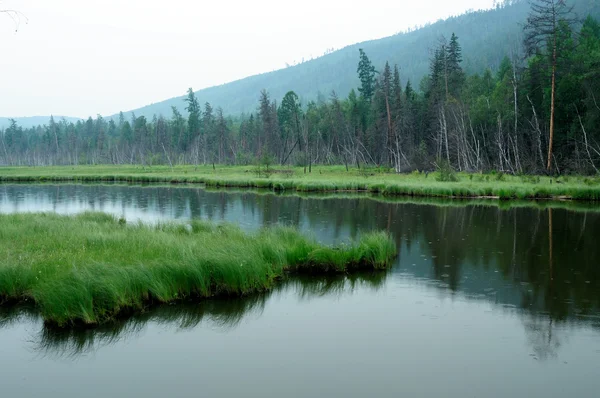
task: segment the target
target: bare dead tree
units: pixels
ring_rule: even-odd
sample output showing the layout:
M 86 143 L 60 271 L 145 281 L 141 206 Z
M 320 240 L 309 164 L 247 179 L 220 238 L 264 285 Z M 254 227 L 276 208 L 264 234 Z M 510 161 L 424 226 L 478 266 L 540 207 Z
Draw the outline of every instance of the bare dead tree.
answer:
M 586 133 L 585 127 L 583 123 L 578 109 L 576 105 L 575 106 L 575 107 L 578 118 L 582 131 L 584 138 L 584 142 L 589 161 L 593 169 L 594 169 L 597 175 L 599 172 L 598 168 L 594 164 L 592 156 L 590 152 L 590 146 L 588 142 L 587 131 Z
M 594 104 L 597 109 L 600 110 L 600 107 L 597 102 L 595 96 L 596 95 L 592 92 L 591 94 L 593 99 Z
M 531 122 L 530 123 L 534 129 L 537 134 L 538 153 L 539 153 L 540 160 L 542 163 L 542 167 L 544 164 L 544 160 L 542 151 L 542 147 L 541 138 L 542 134 L 540 126 L 539 121 L 535 107 L 532 101 L 529 96 L 527 94 L 527 98 L 531 105 L 533 114 L 533 121 Z
M 514 139 L 515 165 L 519 172 L 522 172 L 522 167 L 520 158 L 520 154 L 518 142 L 518 87 L 517 66 L 517 58 L 513 52 L 512 61 L 512 71 L 511 82 L 513 89 L 514 115 L 514 132 L 513 130 Z
M 4 163 L 8 165 L 11 164 L 10 158 L 7 150 L 5 140 L 4 135 L 1 131 L 0 133 L 0 142 L 2 142 L 3 150 L 4 150 L 5 158 Z

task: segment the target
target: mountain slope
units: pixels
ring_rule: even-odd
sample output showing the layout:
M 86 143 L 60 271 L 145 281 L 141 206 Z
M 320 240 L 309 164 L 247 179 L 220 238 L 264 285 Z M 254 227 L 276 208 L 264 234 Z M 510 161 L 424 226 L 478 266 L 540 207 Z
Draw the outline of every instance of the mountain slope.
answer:
M 294 90 L 304 102 L 315 99 L 320 95 L 327 97 L 334 91 L 341 96 L 346 96 L 351 89 L 358 86 L 356 70 L 358 59 L 358 49 L 362 47 L 378 69 L 382 69 L 386 61 L 399 65 L 403 84 L 409 79 L 416 88 L 422 77 L 428 73 L 430 49 L 435 47 L 442 37 L 449 38 L 453 32 L 457 34 L 463 49 L 464 69 L 469 73 L 480 72 L 489 67 L 495 69 L 505 55 L 520 54 L 522 26 L 529 11 L 528 1 L 513 1 L 512 4 L 485 11 L 472 12 L 435 23 L 411 32 L 349 46 L 329 54 L 302 64 L 271 72 L 250 77 L 222 85 L 204 89 L 196 92 L 201 103 L 210 102 L 214 107 L 221 106 L 226 114 L 237 114 L 256 111 L 260 91 L 265 88 L 273 99 L 280 100 L 288 90 Z M 183 112 L 185 108 L 182 96 L 134 110 L 136 116 L 171 115 L 171 105 Z M 600 16 L 600 2 L 593 0 L 571 0 L 577 14 L 582 17 L 590 13 L 596 17 Z
M 304 103 L 319 97 L 328 98 L 333 90 L 343 98 L 359 84 L 356 71 L 358 60 L 358 49 L 363 48 L 377 69 L 382 69 L 386 61 L 399 66 L 403 85 L 410 78 L 414 88 L 418 88 L 420 80 L 429 72 L 430 49 L 436 47 L 442 37 L 448 38 L 455 32 L 463 49 L 463 66 L 467 73 L 480 72 L 489 67 L 495 69 L 505 55 L 519 54 L 522 48 L 522 26 L 529 11 L 529 3 L 524 0 L 511 0 L 512 4 L 490 10 L 473 12 L 434 23 L 417 30 L 381 39 L 355 44 L 302 64 L 271 72 L 253 76 L 218 86 L 207 88 L 196 92 L 200 103 L 209 102 L 215 107 L 221 106 L 226 114 L 234 115 L 256 111 L 260 91 L 265 88 L 273 99 L 280 101 L 287 91 L 294 90 Z M 172 105 L 186 115 L 183 95 L 124 113 L 130 119 L 132 111 L 137 116 L 163 115 L 170 118 Z M 570 0 L 575 6 L 575 12 L 581 17 L 590 14 L 600 18 L 600 0 Z M 25 127 L 35 124 L 47 124 L 49 116 L 30 118 L 17 118 L 19 124 Z M 6 119 L 0 118 L 0 129 L 8 126 Z M 180 91 L 185 94 L 186 87 Z
M 18 117 L 12 118 L 17 122 L 18 126 L 25 128 L 29 128 L 37 126 L 45 125 L 49 124 L 50 116 L 32 116 L 30 117 Z M 54 119 L 57 123 L 64 118 L 67 122 L 71 122 L 76 123 L 80 118 L 71 117 L 63 116 L 54 116 Z M 0 117 L 0 129 L 4 129 L 10 126 L 10 118 Z
M 453 32 L 457 34 L 463 48 L 464 66 L 467 72 L 478 72 L 489 66 L 493 68 L 499 64 L 503 56 L 519 48 L 521 27 L 519 23 L 523 22 L 529 9 L 527 2 L 519 2 L 513 5 L 488 11 L 473 12 L 435 23 L 412 32 L 400 34 L 385 38 L 352 45 L 319 58 L 294 66 L 197 91 L 198 98 L 203 103 L 208 101 L 214 106 L 221 106 L 227 115 L 255 111 L 260 91 L 265 88 L 273 99 L 280 100 L 287 91 L 294 90 L 304 101 L 316 99 L 319 93 L 327 98 L 334 89 L 340 96 L 346 96 L 350 89 L 358 85 L 356 70 L 358 59 L 358 49 L 362 47 L 378 69 L 382 68 L 387 59 L 391 64 L 397 63 L 401 69 L 401 76 L 404 84 L 408 78 L 417 88 L 420 80 L 428 72 L 430 49 L 436 46 L 442 36 L 449 37 Z M 154 114 L 170 116 L 172 105 L 183 111 L 184 104 L 182 96 L 134 110 L 136 115 L 150 117 Z

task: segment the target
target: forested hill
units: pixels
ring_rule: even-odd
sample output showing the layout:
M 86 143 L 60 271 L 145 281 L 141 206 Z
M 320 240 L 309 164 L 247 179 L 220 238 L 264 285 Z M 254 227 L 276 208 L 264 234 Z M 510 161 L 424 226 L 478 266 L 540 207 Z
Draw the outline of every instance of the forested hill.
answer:
M 399 66 L 402 82 L 410 80 L 417 89 L 421 78 L 429 73 L 429 63 L 432 56 L 431 50 L 437 46 L 442 37 L 448 38 L 454 32 L 460 39 L 464 55 L 463 66 L 467 74 L 480 73 L 488 67 L 495 71 L 505 55 L 522 51 L 522 26 L 529 10 L 529 2 L 512 0 L 492 10 L 472 12 L 435 23 L 414 31 L 349 46 L 319 58 L 294 66 L 197 91 L 196 95 L 201 103 L 209 102 L 214 106 L 221 106 L 225 114 L 231 115 L 256 111 L 260 90 L 266 89 L 272 98 L 279 102 L 288 90 L 295 90 L 303 103 L 318 98 L 319 93 L 325 98 L 329 97 L 332 91 L 343 97 L 359 84 L 356 69 L 360 47 L 364 49 L 378 70 L 382 69 L 386 61 Z M 154 115 L 171 116 L 171 106 L 175 106 L 185 115 L 184 95 L 134 110 L 135 116 L 144 116 L 149 119 Z M 578 15 L 600 15 L 600 3 L 596 0 L 571 0 Z
M 383 165 L 398 172 L 439 169 L 448 177 L 452 171 L 496 171 L 512 173 L 599 174 L 600 165 L 600 1 L 531 0 L 531 5 L 521 2 L 444 21 L 411 33 L 358 45 L 294 68 L 250 78 L 195 94 L 190 88 L 188 96 L 136 111 L 136 117 L 98 118 L 73 123 L 53 117 L 44 127 L 24 128 L 15 122 L 0 131 L 0 165 L 113 164 L 255 164 L 259 162 L 302 165 L 311 172 L 311 164 Z M 243 111 L 251 112 L 236 120 L 228 116 Z M 407 76 L 426 76 L 407 83 Z M 321 92 L 323 101 L 309 101 Z M 574 15 L 569 4 L 576 4 Z M 328 95 L 334 89 L 339 96 Z

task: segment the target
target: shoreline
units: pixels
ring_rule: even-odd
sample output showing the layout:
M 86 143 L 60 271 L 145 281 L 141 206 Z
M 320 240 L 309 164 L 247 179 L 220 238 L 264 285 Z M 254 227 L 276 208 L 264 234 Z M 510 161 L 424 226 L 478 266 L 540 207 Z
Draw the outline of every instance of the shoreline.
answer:
M 339 194 L 352 193 L 367 193 L 390 197 L 439 198 L 499 201 L 514 200 L 584 201 L 591 202 L 600 202 L 600 177 L 569 176 L 556 178 L 537 176 L 511 176 L 500 174 L 475 174 L 457 173 L 457 182 L 438 181 L 438 172 L 424 174 L 420 173 L 402 174 L 374 173 L 362 175 L 363 171 L 352 169 L 348 171 L 339 166 L 315 166 L 312 174 L 303 174 L 301 167 L 274 171 L 270 177 L 258 177 L 253 166 L 218 166 L 215 171 L 211 166 L 178 166 L 172 169 L 164 166 L 143 167 L 139 166 L 51 166 L 47 167 L 0 167 L 0 183 L 42 183 L 46 182 L 151 184 L 162 183 L 177 185 L 184 184 L 203 184 L 208 188 L 242 188 L 263 189 L 284 192 Z

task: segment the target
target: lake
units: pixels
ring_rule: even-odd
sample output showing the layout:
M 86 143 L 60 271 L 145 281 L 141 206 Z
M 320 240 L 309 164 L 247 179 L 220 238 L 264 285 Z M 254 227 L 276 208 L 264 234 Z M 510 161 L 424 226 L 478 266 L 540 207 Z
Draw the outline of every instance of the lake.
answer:
M 209 396 L 324 397 L 597 397 L 600 390 L 600 209 L 547 208 L 543 205 L 499 207 L 490 202 L 384 200 L 369 196 L 300 196 L 251 191 L 211 191 L 195 186 L 56 185 L 0 185 L 0 213 L 47 211 L 69 214 L 90 210 L 107 212 L 134 222 L 159 222 L 200 218 L 234 223 L 249 231 L 276 223 L 294 225 L 325 243 L 340 243 L 369 230 L 388 230 L 397 243 L 399 255 L 390 271 L 327 277 L 293 277 L 270 292 L 238 299 L 219 299 L 160 306 L 100 328 L 85 330 L 47 329 L 33 308 L 0 306 L 0 392 L 3 397 Z

